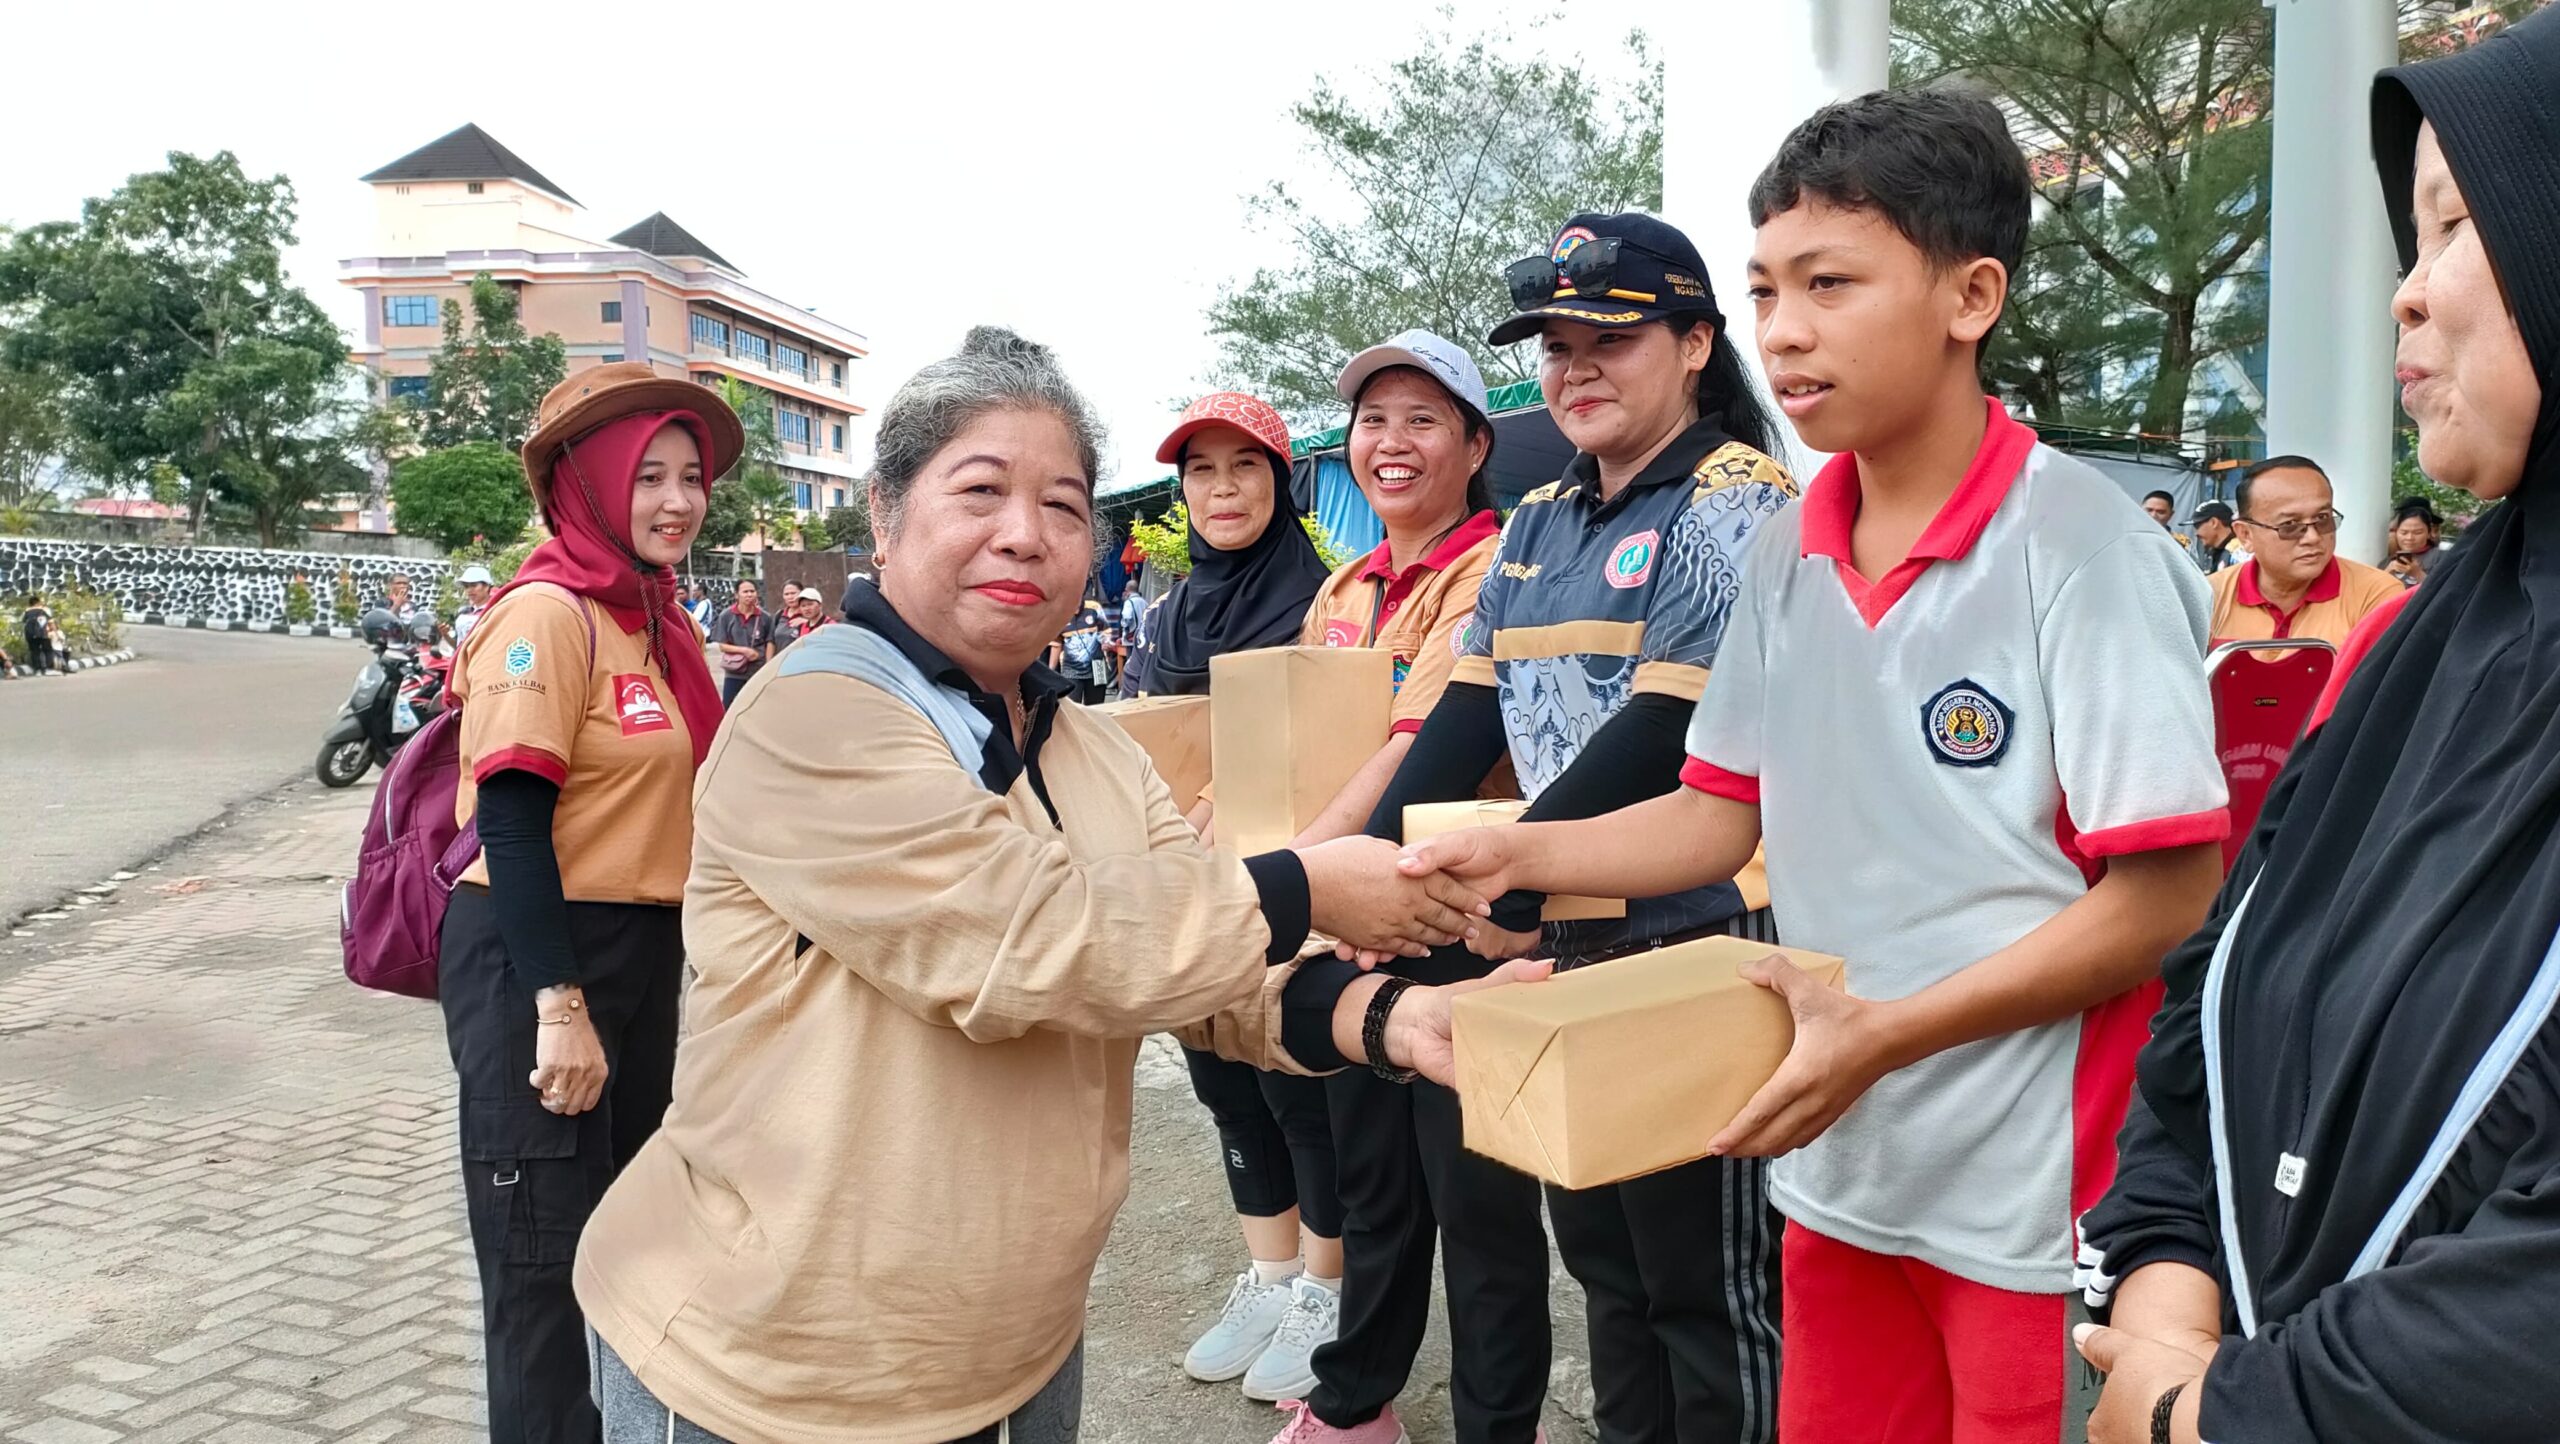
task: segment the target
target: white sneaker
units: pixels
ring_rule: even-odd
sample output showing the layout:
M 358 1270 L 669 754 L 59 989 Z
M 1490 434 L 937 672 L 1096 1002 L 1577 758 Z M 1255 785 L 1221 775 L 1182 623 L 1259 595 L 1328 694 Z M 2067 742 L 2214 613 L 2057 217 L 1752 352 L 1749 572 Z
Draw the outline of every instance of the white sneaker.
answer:
M 1255 1274 L 1249 1269 L 1237 1277 L 1217 1321 L 1192 1344 L 1183 1361 L 1184 1372 L 1203 1382 L 1224 1382 L 1245 1373 L 1270 1342 L 1292 1306 L 1291 1280 L 1263 1286 L 1255 1282 Z
M 1339 1294 L 1302 1276 L 1291 1281 L 1293 1297 L 1270 1342 L 1245 1375 L 1242 1386 L 1245 1397 L 1266 1403 L 1309 1396 L 1317 1384 L 1311 1354 L 1321 1345 L 1334 1341 L 1338 1332 L 1340 1308 Z

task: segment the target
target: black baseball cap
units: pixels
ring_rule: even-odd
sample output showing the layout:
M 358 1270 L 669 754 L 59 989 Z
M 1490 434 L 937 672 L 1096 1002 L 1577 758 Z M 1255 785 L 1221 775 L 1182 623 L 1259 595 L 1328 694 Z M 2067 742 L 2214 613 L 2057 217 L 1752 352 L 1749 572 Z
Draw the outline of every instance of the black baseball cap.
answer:
M 2236 523 L 2236 515 L 2229 505 L 2219 500 L 2206 500 L 2199 503 L 2190 519 L 2191 524 L 2211 520 L 2219 521 L 2227 525 Z
M 1702 315 L 1721 328 L 1723 323 L 1699 252 L 1683 232 L 1654 216 L 1632 213 L 1575 215 L 1561 226 L 1546 248 L 1546 260 L 1560 270 L 1553 300 L 1521 310 L 1489 332 L 1488 343 L 1505 346 L 1538 333 L 1549 319 L 1563 319 L 1606 328 L 1627 328 L 1660 321 L 1675 315 Z M 1560 278 L 1566 258 L 1585 245 L 1612 239 L 1618 241 L 1616 265 L 1605 295 L 1576 295 Z

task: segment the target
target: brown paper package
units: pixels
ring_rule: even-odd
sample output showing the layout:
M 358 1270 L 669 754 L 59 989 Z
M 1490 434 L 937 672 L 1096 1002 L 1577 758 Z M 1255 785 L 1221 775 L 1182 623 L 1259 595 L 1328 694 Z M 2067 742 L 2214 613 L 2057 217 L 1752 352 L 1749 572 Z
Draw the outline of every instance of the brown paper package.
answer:
M 1177 809 L 1188 814 L 1211 777 L 1210 702 L 1206 696 L 1152 696 L 1109 703 L 1094 709 L 1116 722 L 1146 753 L 1171 792 Z
M 1404 810 L 1403 841 L 1410 843 L 1464 828 L 1515 824 L 1527 809 L 1528 802 L 1508 799 L 1408 805 Z M 1624 900 L 1550 894 L 1540 914 L 1543 922 L 1623 918 L 1626 912 Z
M 1320 814 L 1351 776 L 1385 744 L 1389 734 L 1394 687 L 1391 656 L 1377 649 L 1289 647 L 1230 653 L 1211 660 L 1211 727 L 1217 844 L 1248 856 L 1284 847 Z
M 1465 1146 L 1552 1183 L 1577 1189 L 1617 1182 L 1695 1160 L 1776 1070 L 1793 1042 L 1792 1015 L 1780 996 L 1740 978 L 1741 967 L 1776 952 L 1827 986 L 1841 987 L 1841 958 L 1718 936 L 1582 967 L 1543 983 L 1513 985 L 1460 996 L 1454 1003 L 1454 1037 Z

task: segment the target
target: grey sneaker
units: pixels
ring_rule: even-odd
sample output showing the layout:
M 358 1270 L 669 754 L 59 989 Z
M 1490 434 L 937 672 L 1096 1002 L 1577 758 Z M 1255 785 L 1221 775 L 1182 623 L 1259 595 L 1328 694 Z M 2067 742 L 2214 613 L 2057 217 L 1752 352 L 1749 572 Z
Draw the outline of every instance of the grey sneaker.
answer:
M 1266 1402 L 1305 1398 L 1314 1390 L 1317 1381 L 1312 1366 L 1312 1354 L 1318 1346 L 1335 1340 L 1339 1328 L 1340 1295 L 1301 1276 L 1291 1282 L 1293 1297 L 1270 1342 L 1243 1377 L 1242 1392 L 1246 1398 Z
M 1246 1372 L 1271 1341 L 1292 1303 L 1291 1280 L 1265 1286 L 1255 1283 L 1251 1269 L 1238 1276 L 1216 1322 L 1193 1343 L 1182 1362 L 1186 1374 L 1205 1382 L 1227 1382 Z

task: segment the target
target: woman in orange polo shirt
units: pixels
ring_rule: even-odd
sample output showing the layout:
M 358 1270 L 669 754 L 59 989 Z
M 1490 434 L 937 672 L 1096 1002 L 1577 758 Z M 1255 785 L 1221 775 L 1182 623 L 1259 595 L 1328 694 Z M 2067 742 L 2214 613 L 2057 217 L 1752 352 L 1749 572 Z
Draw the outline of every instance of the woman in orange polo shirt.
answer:
M 1325 577 L 1297 635 L 1298 644 L 1381 648 L 1393 654 L 1397 686 L 1390 735 L 1292 845 L 1309 846 L 1360 832 L 1450 676 L 1500 529 L 1485 471 L 1493 443 L 1480 374 L 1461 347 L 1417 329 L 1359 353 L 1338 377 L 1338 392 L 1352 407 L 1346 450 L 1355 480 L 1385 526 L 1385 542 Z M 1184 1360 L 1193 1376 L 1216 1380 L 1243 1374 L 1243 1393 L 1265 1402 L 1302 1398 L 1316 1387 L 1313 1351 L 1335 1340 L 1342 1322 L 1345 1208 L 1335 1158 L 1336 1108 L 1328 1082 L 1268 1073 L 1203 1052 L 1187 1052 L 1196 1093 L 1212 1112 L 1252 1266 L 1236 1281 L 1219 1316 Z M 1398 1336 L 1379 1345 L 1409 1368 L 1413 1349 Z M 1376 1313 L 1369 1301 L 1354 1296 L 1347 1307 L 1356 1325 Z M 1193 820 L 1214 828 L 1214 803 L 1203 802 Z M 1169 447 L 1187 444 L 1179 430 Z
M 483 849 L 453 891 L 441 936 L 440 997 L 458 1077 L 463 1180 L 485 1311 L 488 1424 L 493 1444 L 593 1444 L 601 1426 L 590 1395 L 585 1328 L 570 1278 L 579 1235 L 597 1199 L 658 1125 L 670 1098 L 684 952 L 679 909 L 691 856 L 691 783 L 722 715 L 697 625 L 683 609 L 676 574 L 705 518 L 709 483 L 740 454 L 741 424 L 713 393 L 630 362 L 589 369 L 546 395 L 522 456 L 551 538 L 539 546 L 474 627 L 453 669 L 452 694 L 461 707 L 459 821 L 475 825 Z

